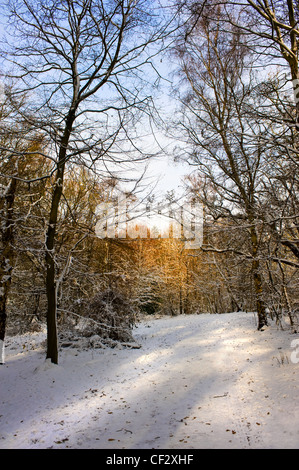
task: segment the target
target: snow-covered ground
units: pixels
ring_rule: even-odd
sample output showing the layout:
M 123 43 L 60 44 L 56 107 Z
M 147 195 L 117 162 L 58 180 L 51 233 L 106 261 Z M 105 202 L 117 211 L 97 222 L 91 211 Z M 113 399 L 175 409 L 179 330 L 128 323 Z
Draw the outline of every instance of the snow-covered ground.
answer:
M 39 340 L 44 339 L 41 333 L 7 338 L 6 363 L 0 367 L 0 449 L 33 448 L 163 449 L 242 448 L 299 448 L 299 364 L 292 340 L 299 340 L 299 335 L 278 330 L 274 324 L 263 331 L 256 331 L 255 316 L 251 313 L 231 313 L 219 315 L 193 315 L 144 320 L 134 331 L 135 338 L 141 345 L 140 349 L 105 349 L 85 350 L 65 349 L 61 351 L 59 365 L 54 365 L 45 360 L 45 354 Z

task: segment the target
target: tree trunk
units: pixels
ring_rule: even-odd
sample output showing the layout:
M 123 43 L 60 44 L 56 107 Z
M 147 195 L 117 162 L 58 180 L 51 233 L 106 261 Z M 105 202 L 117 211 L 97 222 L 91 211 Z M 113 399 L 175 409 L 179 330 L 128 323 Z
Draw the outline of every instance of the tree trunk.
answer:
M 182 287 L 180 284 L 179 291 L 179 314 L 182 315 L 184 313 L 183 308 L 183 298 Z
M 255 226 L 251 226 L 251 235 L 252 253 L 253 257 L 252 266 L 253 277 L 255 292 L 257 313 L 258 319 L 258 330 L 260 330 L 267 325 L 267 317 L 266 310 L 263 299 L 263 288 L 262 279 L 260 273 L 260 264 L 257 258 L 258 246 L 258 239 Z M 253 219 L 251 219 L 251 223 L 253 224 Z
M 0 365 L 4 364 L 5 362 L 5 353 L 4 346 L 6 327 L 6 302 L 3 297 L 2 295 L 0 298 Z
M 265 326 L 267 325 L 267 317 L 266 310 L 263 299 L 263 289 L 262 280 L 261 276 L 259 272 L 259 261 L 255 259 L 252 263 L 253 276 L 255 292 L 258 321 L 258 330 L 260 330 Z
M 6 323 L 7 316 L 6 312 L 6 308 L 8 295 L 11 283 L 11 273 L 12 267 L 9 273 L 7 270 L 5 274 L 0 282 L 1 288 L 0 286 L 1 291 L 0 298 L 0 364 L 5 364 L 5 345 Z
M 72 129 L 73 123 L 75 119 L 75 111 L 71 110 L 67 119 L 63 136 L 60 147 L 58 160 L 57 171 L 54 189 L 52 196 L 52 201 L 46 240 L 46 254 L 45 258 L 46 266 L 46 284 L 47 306 L 47 358 L 51 359 L 51 363 L 58 364 L 58 345 L 57 322 L 57 295 L 56 282 L 55 255 L 54 251 L 59 205 L 63 189 L 63 182 L 66 159 L 67 149 Z
M 14 234 L 13 229 L 13 210 L 17 181 L 16 179 L 12 179 L 3 200 L 2 210 L 3 226 L 1 235 L 2 241 L 2 251 L 0 261 L 0 364 L 4 364 L 5 360 L 4 353 L 4 347 L 6 328 L 6 323 L 7 315 L 6 310 L 7 300 L 11 284 L 11 279 L 14 261 L 14 255 L 12 247 Z
M 47 306 L 47 355 L 46 357 L 51 359 L 54 364 L 58 364 L 58 346 L 57 323 L 57 314 L 56 293 L 55 270 L 54 258 L 54 254 L 47 251 L 46 254 L 46 284 Z

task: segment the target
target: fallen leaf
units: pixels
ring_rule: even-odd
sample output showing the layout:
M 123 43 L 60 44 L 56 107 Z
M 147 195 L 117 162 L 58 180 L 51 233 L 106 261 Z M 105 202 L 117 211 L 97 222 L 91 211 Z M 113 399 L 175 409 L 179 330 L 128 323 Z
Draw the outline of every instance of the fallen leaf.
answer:
M 63 439 L 57 441 L 53 441 L 57 444 L 61 444 L 69 440 L 68 438 L 63 438 Z

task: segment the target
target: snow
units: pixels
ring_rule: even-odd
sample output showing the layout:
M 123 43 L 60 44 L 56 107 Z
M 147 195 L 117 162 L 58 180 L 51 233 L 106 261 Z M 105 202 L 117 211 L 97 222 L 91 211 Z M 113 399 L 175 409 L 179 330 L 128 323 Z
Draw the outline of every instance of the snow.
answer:
M 219 315 L 208 314 L 144 319 L 134 330 L 134 338 L 141 345 L 141 349 L 61 349 L 59 366 L 45 360 L 44 344 L 44 332 L 8 338 L 6 346 L 6 364 L 0 367 L 0 449 L 72 448 L 77 449 L 159 449 L 299 448 L 299 403 L 297 346 L 299 334 L 279 330 L 274 323 L 262 331 L 257 331 L 255 314 L 251 313 L 230 313 Z

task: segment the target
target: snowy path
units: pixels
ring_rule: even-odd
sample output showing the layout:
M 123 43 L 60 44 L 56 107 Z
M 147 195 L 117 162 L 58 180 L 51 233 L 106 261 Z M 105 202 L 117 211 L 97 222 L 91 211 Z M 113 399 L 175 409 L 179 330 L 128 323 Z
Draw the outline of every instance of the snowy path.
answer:
M 99 350 L 89 351 L 63 350 L 60 357 L 60 365 L 55 366 L 44 360 L 44 354 L 34 336 L 9 339 L 7 350 L 7 364 L 0 369 L 0 448 L 62 448 L 151 449 L 250 448 L 299 448 L 299 386 L 298 381 L 299 365 L 291 362 L 291 341 L 299 337 L 284 331 L 277 331 L 275 325 L 262 332 L 256 331 L 253 313 L 252 314 L 198 315 L 157 319 L 141 323 L 135 331 L 134 337 L 143 347 L 137 350 Z

